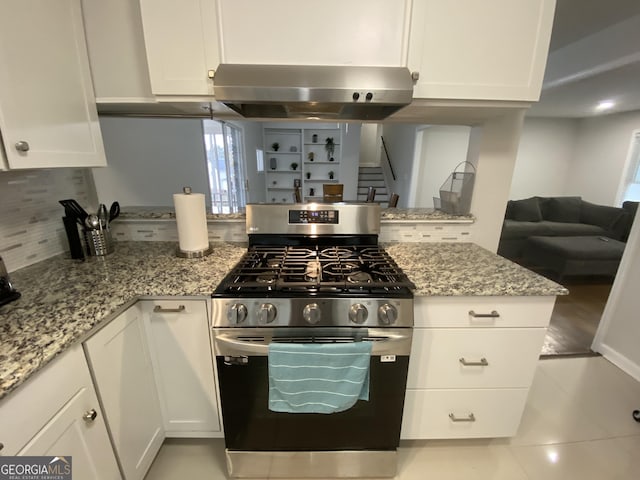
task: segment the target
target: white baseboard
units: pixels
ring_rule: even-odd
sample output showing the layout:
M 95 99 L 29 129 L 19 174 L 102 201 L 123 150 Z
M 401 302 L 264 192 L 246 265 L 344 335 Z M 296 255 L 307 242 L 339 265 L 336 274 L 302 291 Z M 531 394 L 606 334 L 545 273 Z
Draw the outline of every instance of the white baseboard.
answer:
M 607 345 L 602 343 L 598 348 L 598 352 L 602 354 L 605 358 L 638 381 L 640 381 L 640 366 Z

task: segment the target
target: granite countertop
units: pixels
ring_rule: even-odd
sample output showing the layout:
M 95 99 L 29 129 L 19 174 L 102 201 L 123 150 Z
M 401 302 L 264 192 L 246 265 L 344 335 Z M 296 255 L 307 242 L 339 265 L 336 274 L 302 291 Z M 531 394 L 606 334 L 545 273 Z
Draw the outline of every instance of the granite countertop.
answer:
M 214 253 L 202 259 L 184 259 L 175 256 L 176 243 L 172 242 L 116 242 L 114 253 L 104 257 L 94 257 L 87 260 L 72 260 L 66 255 L 60 255 L 12 273 L 11 278 L 13 285 L 23 295 L 20 299 L 0 308 L 0 399 L 69 346 L 85 339 L 89 332 L 125 304 L 140 296 L 209 296 L 221 280 L 246 251 L 246 246 L 218 243 L 212 244 Z
M 453 215 L 445 213 L 441 211 L 428 208 L 413 208 L 409 209 L 391 208 L 381 209 L 381 222 L 422 222 L 445 223 L 473 223 L 475 220 L 473 215 Z M 173 207 L 169 206 L 147 207 L 123 207 L 120 215 L 118 221 L 175 220 L 175 211 Z M 217 214 L 207 213 L 207 220 L 212 221 L 231 221 L 235 222 L 242 221 L 244 222 L 246 217 L 244 212 L 239 213 L 225 214 Z
M 472 243 L 401 243 L 385 246 L 386 250 L 416 286 L 415 296 L 551 296 L 568 294 L 568 290 L 556 283 Z
M 175 257 L 175 242 L 115 242 L 115 253 L 103 257 L 96 257 L 86 260 L 72 260 L 66 255 L 57 256 L 11 274 L 12 283 L 22 294 L 21 299 L 0 308 L 0 399 L 14 389 L 69 346 L 87 338 L 96 327 L 125 304 L 141 296 L 209 296 L 218 284 L 246 250 L 246 246 L 214 242 L 212 255 L 198 260 Z M 468 243 L 406 243 L 387 246 L 387 251 L 415 284 L 417 296 L 492 295 L 514 295 L 535 296 L 567 294 L 566 289 L 476 245 Z

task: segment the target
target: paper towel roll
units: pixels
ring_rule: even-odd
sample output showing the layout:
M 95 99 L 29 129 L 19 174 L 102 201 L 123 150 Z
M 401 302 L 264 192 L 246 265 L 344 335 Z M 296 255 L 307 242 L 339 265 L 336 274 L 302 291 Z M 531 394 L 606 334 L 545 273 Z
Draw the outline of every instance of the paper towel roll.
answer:
M 206 216 L 205 199 L 204 194 L 194 193 L 179 193 L 173 195 L 174 204 L 176 216 L 179 244 L 179 249 L 184 252 L 190 252 L 201 251 L 207 249 L 209 245 Z

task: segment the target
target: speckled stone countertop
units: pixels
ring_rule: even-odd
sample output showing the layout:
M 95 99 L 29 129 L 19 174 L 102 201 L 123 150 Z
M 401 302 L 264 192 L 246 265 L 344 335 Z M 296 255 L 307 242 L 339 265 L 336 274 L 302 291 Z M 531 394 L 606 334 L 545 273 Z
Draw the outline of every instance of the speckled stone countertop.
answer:
M 225 243 L 213 243 L 213 254 L 201 259 L 187 259 L 175 257 L 175 242 L 115 242 L 115 252 L 103 258 L 95 257 L 86 261 L 72 260 L 66 255 L 61 255 L 11 273 L 12 284 L 23 295 L 20 299 L 0 308 L 0 399 L 65 349 L 76 342 L 84 340 L 91 330 L 129 301 L 140 296 L 208 296 L 246 250 L 246 246 L 238 246 Z
M 381 210 L 381 222 L 423 222 L 446 223 L 473 223 L 475 219 L 472 215 L 451 215 L 438 210 L 423 208 L 414 208 L 408 209 L 390 208 Z M 163 207 L 123 207 L 120 215 L 119 220 L 175 220 L 175 212 L 174 208 L 169 206 Z M 214 214 L 208 213 L 206 218 L 210 221 L 245 221 L 246 215 L 243 213 L 223 214 Z
M 415 296 L 546 296 L 565 295 L 569 292 L 560 285 L 472 243 L 401 243 L 385 246 L 386 250 L 416 286 Z
M 246 246 L 214 242 L 212 255 L 201 259 L 186 259 L 175 257 L 175 242 L 116 242 L 114 254 L 84 261 L 72 260 L 64 254 L 11 273 L 12 282 L 22 294 L 21 299 L 0 308 L 0 399 L 10 392 L 72 344 L 85 340 L 97 326 L 129 301 L 142 296 L 208 296 L 246 250 Z M 568 293 L 563 287 L 473 244 L 467 243 L 406 243 L 386 246 L 387 251 L 415 284 L 417 296 L 490 295 L 520 295 L 527 296 L 560 295 Z

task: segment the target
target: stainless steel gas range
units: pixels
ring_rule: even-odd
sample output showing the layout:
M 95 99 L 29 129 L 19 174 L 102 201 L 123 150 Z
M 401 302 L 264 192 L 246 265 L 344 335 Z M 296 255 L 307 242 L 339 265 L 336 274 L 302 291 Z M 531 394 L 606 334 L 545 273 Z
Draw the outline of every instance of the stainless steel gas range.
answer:
M 377 204 L 310 204 L 286 205 L 247 205 L 248 251 L 213 293 L 212 310 L 213 346 L 217 364 L 229 475 L 236 477 L 393 477 L 396 472 L 396 451 L 399 441 L 413 324 L 413 284 L 378 243 L 380 209 Z M 347 410 L 336 413 L 283 413 L 269 409 L 270 384 L 268 359 L 271 344 L 343 344 L 370 341 L 371 347 L 368 376 L 368 400 L 360 400 Z

